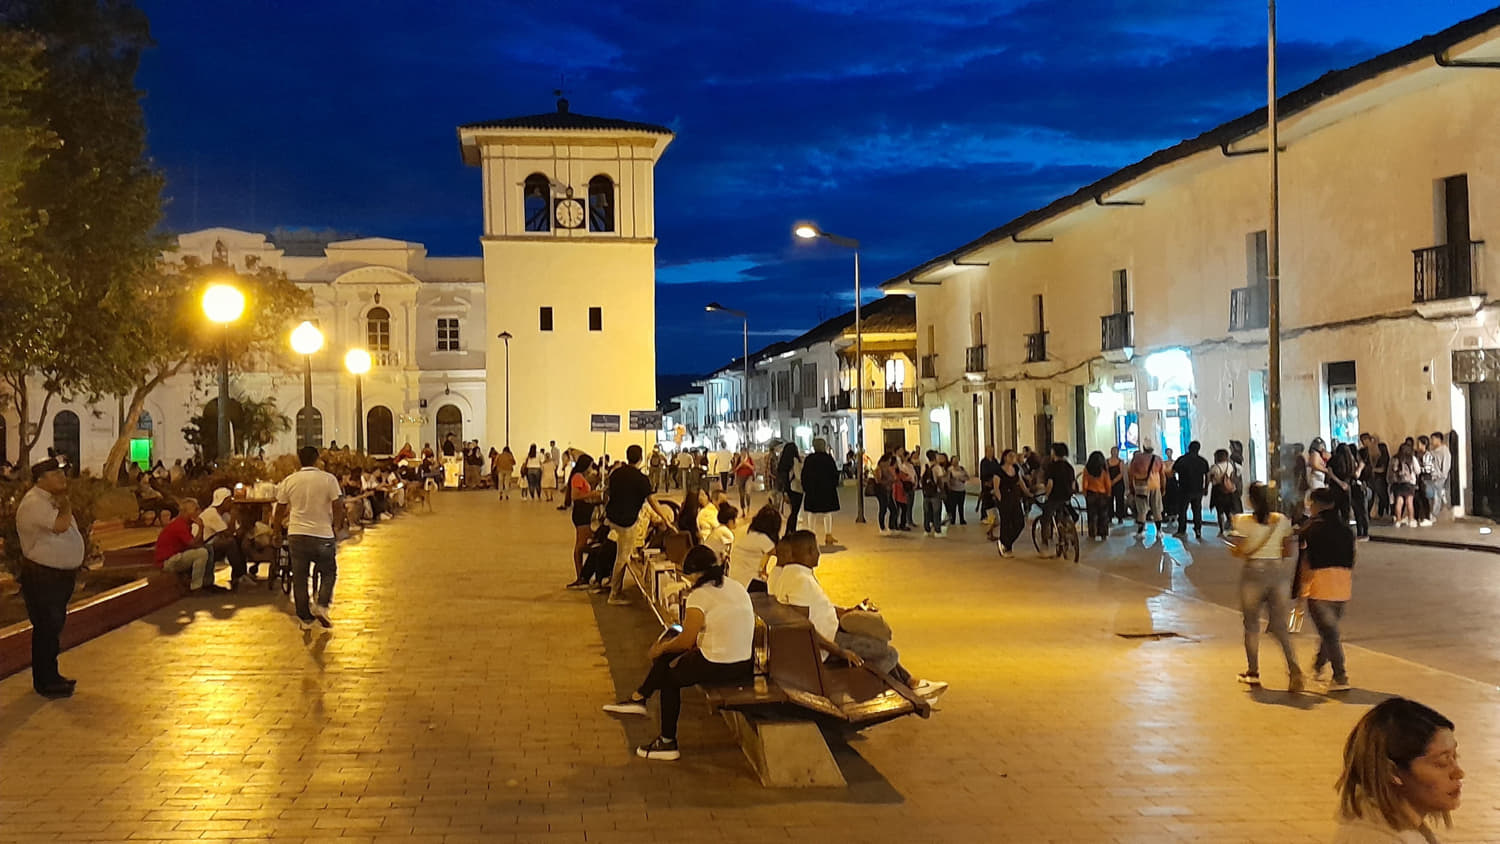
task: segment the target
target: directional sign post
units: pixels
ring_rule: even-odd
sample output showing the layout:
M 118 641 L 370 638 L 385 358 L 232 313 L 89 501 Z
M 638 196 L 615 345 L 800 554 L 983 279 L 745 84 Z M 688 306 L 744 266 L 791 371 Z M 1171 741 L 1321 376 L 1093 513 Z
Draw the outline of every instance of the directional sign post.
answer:
M 604 453 L 607 453 L 607 433 L 619 433 L 621 429 L 621 416 L 617 414 L 591 414 L 591 432 L 599 432 L 604 434 L 604 440 L 601 452 L 601 460 Z
M 630 410 L 629 415 L 629 430 L 643 432 L 643 439 L 642 444 L 644 450 L 649 444 L 649 431 L 661 429 L 663 416 L 662 412 L 655 410 Z

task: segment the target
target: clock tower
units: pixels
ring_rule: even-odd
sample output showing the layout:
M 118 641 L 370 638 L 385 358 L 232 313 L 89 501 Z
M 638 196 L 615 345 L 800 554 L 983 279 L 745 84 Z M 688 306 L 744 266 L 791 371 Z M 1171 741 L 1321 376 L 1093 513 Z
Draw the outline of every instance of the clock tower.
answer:
M 655 409 L 654 166 L 674 136 L 665 126 L 571 113 L 567 99 L 558 99 L 556 112 L 467 124 L 457 128 L 463 162 L 481 167 L 483 208 L 482 248 L 489 336 L 487 343 L 487 429 L 496 448 L 508 443 L 519 461 L 533 442 L 543 449 L 550 439 L 600 457 L 603 435 L 590 432 L 590 414 L 619 414 L 625 429 L 629 411 Z M 626 445 L 640 440 L 624 430 L 608 444 L 613 457 L 622 458 Z

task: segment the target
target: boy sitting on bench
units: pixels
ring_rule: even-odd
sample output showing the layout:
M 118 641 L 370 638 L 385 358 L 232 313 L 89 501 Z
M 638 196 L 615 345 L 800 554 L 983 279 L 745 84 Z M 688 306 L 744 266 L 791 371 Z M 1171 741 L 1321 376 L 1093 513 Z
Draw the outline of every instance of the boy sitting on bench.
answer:
M 844 659 L 854 666 L 866 664 L 912 689 L 918 695 L 933 704 L 948 688 L 948 682 L 915 679 L 899 662 L 899 653 L 890 643 L 890 630 L 878 613 L 863 605 L 851 608 L 842 608 L 833 604 L 817 579 L 814 570 L 819 563 L 820 551 L 816 535 L 810 530 L 798 530 L 790 533 L 779 542 L 776 549 L 777 565 L 769 577 L 769 592 L 779 603 L 807 609 L 819 644 L 827 653 Z

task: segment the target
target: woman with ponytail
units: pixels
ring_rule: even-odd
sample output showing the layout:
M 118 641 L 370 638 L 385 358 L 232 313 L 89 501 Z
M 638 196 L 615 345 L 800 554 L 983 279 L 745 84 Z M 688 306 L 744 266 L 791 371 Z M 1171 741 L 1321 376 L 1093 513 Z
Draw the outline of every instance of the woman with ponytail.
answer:
M 627 699 L 602 707 L 607 712 L 620 715 L 646 716 L 646 700 L 654 693 L 660 693 L 661 731 L 659 738 L 637 749 L 637 755 L 645 759 L 676 760 L 680 758 L 676 737 L 680 706 L 680 689 L 693 685 L 748 683 L 753 679 L 753 648 L 755 613 L 746 587 L 727 577 L 720 557 L 710 548 L 698 544 L 688 551 L 682 565 L 682 571 L 693 583 L 688 592 L 682 625 L 669 628 L 647 653 L 653 664 L 640 688 Z

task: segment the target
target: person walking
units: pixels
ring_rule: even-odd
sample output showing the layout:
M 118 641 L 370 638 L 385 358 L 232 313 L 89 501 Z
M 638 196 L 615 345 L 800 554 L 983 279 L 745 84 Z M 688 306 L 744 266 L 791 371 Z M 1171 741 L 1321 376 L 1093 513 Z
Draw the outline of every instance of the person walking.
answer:
M 787 531 L 798 529 L 798 518 L 803 502 L 804 494 L 801 478 L 802 461 L 795 443 L 787 442 L 783 446 L 777 469 L 777 476 L 782 489 L 784 490 L 789 507 L 789 512 L 786 523 Z
M 1201 455 L 1201 444 L 1195 440 L 1189 444 L 1187 453 L 1174 462 L 1173 469 L 1177 479 L 1178 513 L 1179 521 L 1176 537 L 1185 537 L 1188 527 L 1188 511 L 1192 511 L 1195 538 L 1202 541 L 1202 498 L 1208 491 L 1209 464 Z
M 1214 456 L 1214 463 L 1210 468 L 1207 480 L 1209 487 L 1210 505 L 1215 512 L 1218 530 L 1221 537 L 1228 533 L 1233 525 L 1233 519 L 1239 515 L 1242 509 L 1238 491 L 1240 487 L 1240 476 L 1238 466 L 1230 459 L 1230 452 L 1226 449 L 1216 449 Z
M 498 484 L 499 498 L 503 501 L 509 499 L 509 492 L 513 482 L 516 465 L 516 459 L 507 444 L 502 449 L 496 461 L 496 469 Z
M 1082 473 L 1081 486 L 1086 501 L 1088 535 L 1093 539 L 1100 541 L 1108 539 L 1110 524 L 1111 486 L 1107 461 L 1102 452 L 1094 451 L 1089 454 Z
M 336 552 L 336 533 L 343 529 L 346 511 L 342 501 L 343 494 L 337 479 L 331 474 L 318 468 L 319 452 L 315 446 L 304 446 L 297 452 L 301 468 L 287 477 L 278 485 L 273 523 L 279 527 L 285 524 L 293 570 L 293 591 L 296 616 L 302 631 L 310 630 L 315 622 L 331 629 L 330 609 L 337 575 Z M 316 603 L 309 607 L 309 575 L 315 567 L 320 579 Z
M 1148 517 L 1155 523 L 1159 537 L 1162 529 L 1162 465 L 1152 446 L 1146 445 L 1141 451 L 1137 452 L 1128 465 L 1128 478 L 1134 500 L 1136 531 L 1135 536 L 1143 535 Z
M 738 454 L 735 461 L 734 475 L 736 487 L 738 491 L 741 512 L 749 512 L 752 495 L 751 486 L 755 476 L 755 461 L 748 448 Z
M 35 693 L 50 699 L 71 697 L 77 682 L 62 675 L 59 669 L 60 637 L 66 621 L 68 603 L 75 589 L 77 575 L 85 557 L 85 543 L 72 511 L 66 472 L 56 459 L 49 458 L 30 467 L 33 485 L 20 500 L 15 517 L 21 552 L 20 569 L 17 580 L 32 629 L 31 644 L 31 671 Z
M 1289 677 L 1288 691 L 1295 693 L 1303 691 L 1304 683 L 1290 637 L 1289 625 L 1291 606 L 1290 586 L 1294 567 L 1287 561 L 1285 545 L 1292 532 L 1291 520 L 1271 509 L 1270 492 L 1264 483 L 1255 482 L 1248 491 L 1253 512 L 1238 517 L 1234 526 L 1239 537 L 1231 547 L 1233 554 L 1243 561 L 1240 580 L 1240 598 L 1247 669 L 1236 677 L 1239 682 L 1258 687 L 1261 683 L 1258 658 L 1262 607 L 1268 608 L 1270 616 L 1268 628 L 1281 646 Z
M 987 534 L 987 539 L 999 542 L 1001 557 L 1012 557 L 1014 544 L 1025 528 L 1025 485 L 1024 476 L 1014 450 L 1006 448 L 1000 458 L 1001 465 L 995 477 L 994 495 L 997 503 L 998 515 L 995 523 Z
M 840 508 L 839 496 L 840 476 L 838 465 L 828 450 L 826 439 L 818 438 L 813 441 L 813 452 L 808 455 L 801 468 L 801 480 L 803 491 L 803 505 L 808 515 L 809 529 L 818 534 L 820 529 L 824 547 L 836 545 L 837 541 L 832 533 L 833 516 Z
M 1339 628 L 1346 606 L 1352 595 L 1352 570 L 1355 560 L 1355 536 L 1339 512 L 1336 493 L 1330 488 L 1311 493 L 1312 517 L 1301 533 L 1303 568 L 1300 580 L 1301 594 L 1307 598 L 1308 615 L 1312 618 L 1321 642 L 1313 666 L 1314 680 L 1327 683 L 1326 691 L 1337 692 L 1350 690 Z M 1326 673 L 1330 665 L 1332 670 L 1331 683 Z

